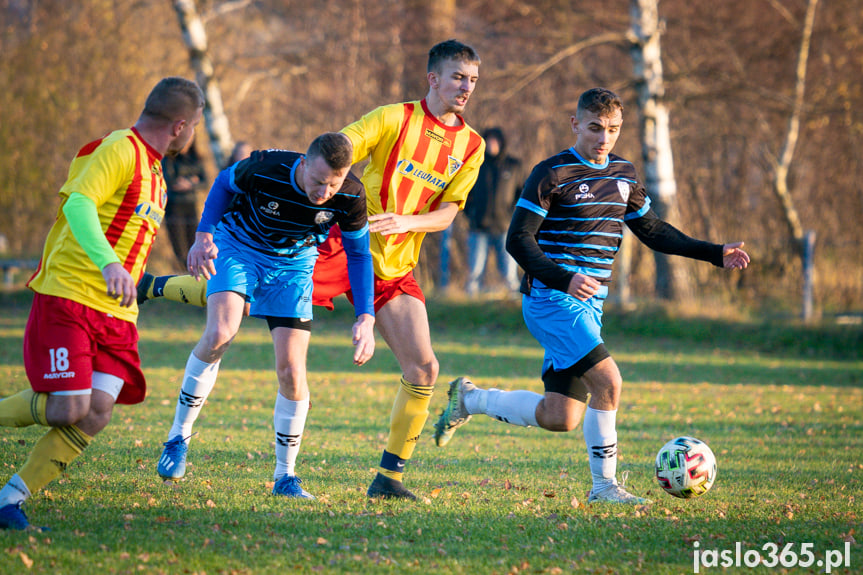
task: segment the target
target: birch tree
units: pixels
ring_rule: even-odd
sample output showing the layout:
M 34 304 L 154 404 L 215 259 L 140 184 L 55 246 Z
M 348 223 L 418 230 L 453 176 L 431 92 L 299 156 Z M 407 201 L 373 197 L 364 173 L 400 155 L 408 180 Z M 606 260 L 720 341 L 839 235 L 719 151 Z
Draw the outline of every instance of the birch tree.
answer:
M 204 120 L 217 169 L 221 169 L 233 146 L 229 122 L 224 110 L 221 92 L 208 51 L 206 30 L 199 14 L 194 0 L 172 0 L 177 14 L 184 41 L 189 51 L 190 63 L 198 82 L 206 97 Z
M 647 191 L 654 200 L 657 213 L 668 222 L 676 225 L 679 220 L 677 201 L 677 192 L 669 127 L 669 114 L 664 102 L 664 89 L 660 42 L 662 29 L 658 15 L 658 0 L 632 0 L 630 5 L 632 25 L 631 52 L 633 62 L 641 125 L 644 180 Z M 671 300 L 692 296 L 691 282 L 682 263 L 665 254 L 654 252 L 656 272 L 655 283 L 656 295 L 661 298 Z
M 795 250 L 801 261 L 803 273 L 803 296 L 802 315 L 804 320 L 811 320 L 813 315 L 814 265 L 811 260 L 814 247 L 814 232 L 805 233 L 798 212 L 795 207 L 788 183 L 788 176 L 799 135 L 801 118 L 804 104 L 807 65 L 818 0 L 808 0 L 807 8 L 797 60 L 796 75 L 793 104 L 783 147 L 778 158 L 770 158 L 774 168 L 773 190 L 782 208 L 782 212 L 790 233 Z

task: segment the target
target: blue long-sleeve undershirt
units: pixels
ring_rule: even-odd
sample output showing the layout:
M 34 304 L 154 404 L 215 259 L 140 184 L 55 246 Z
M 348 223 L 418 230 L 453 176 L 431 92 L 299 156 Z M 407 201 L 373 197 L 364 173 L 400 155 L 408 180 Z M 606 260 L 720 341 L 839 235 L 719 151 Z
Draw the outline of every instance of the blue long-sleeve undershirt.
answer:
M 366 313 L 374 316 L 374 278 L 370 248 L 370 236 L 368 224 L 361 229 L 351 232 L 342 231 L 342 241 L 347 259 L 348 274 L 354 301 L 355 312 L 357 316 Z

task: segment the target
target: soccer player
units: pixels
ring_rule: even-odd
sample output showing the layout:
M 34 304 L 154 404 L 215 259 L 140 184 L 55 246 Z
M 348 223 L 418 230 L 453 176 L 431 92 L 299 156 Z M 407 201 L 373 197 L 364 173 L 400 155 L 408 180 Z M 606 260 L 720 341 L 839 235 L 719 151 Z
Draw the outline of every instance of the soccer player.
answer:
M 38 270 L 27 284 L 35 293 L 24 337 L 23 355 L 26 372 L 32 388 L 0 400 L 0 425 L 18 427 L 40 424 L 51 428 L 35 445 L 27 461 L 0 491 L 0 528 L 23 529 L 29 525 L 21 503 L 62 473 L 104 427 L 109 423 L 115 403 L 134 404 L 144 400 L 146 388 L 138 353 L 136 288 L 166 208 L 166 188 L 161 169 L 162 156 L 177 154 L 188 144 L 202 115 L 204 96 L 197 84 L 181 77 L 162 78 L 148 95 L 142 113 L 132 128 L 117 130 L 82 147 L 71 164 L 68 178 L 59 192 L 62 201 L 57 218 L 48 235 Z
M 354 162 L 370 159 L 362 177 L 366 187 L 375 275 L 375 308 L 377 312 L 377 328 L 399 362 L 402 372 L 390 418 L 390 431 L 377 474 L 367 491 L 369 497 L 417 499 L 402 483 L 406 463 L 411 457 L 428 415 L 428 408 L 439 370 L 438 361 L 433 351 L 424 296 L 413 274 L 425 233 L 446 230 L 464 204 L 468 193 L 475 183 L 484 154 L 484 142 L 477 132 L 469 127 L 461 115 L 476 85 L 480 58 L 473 48 L 453 39 L 435 45 L 429 52 L 427 75 L 429 89 L 425 99 L 379 107 L 343 129 L 354 144 Z M 320 259 L 315 270 L 315 302 L 331 307 L 333 296 L 348 292 L 337 234 L 331 234 L 327 254 Z
M 429 89 L 425 99 L 379 107 L 342 130 L 353 142 L 353 163 L 370 159 L 362 177 L 366 190 L 374 271 L 376 326 L 396 357 L 403 371 L 391 414 L 389 435 L 378 472 L 367 492 L 370 497 L 416 499 L 402 483 L 405 468 L 428 417 L 428 407 L 440 367 L 432 347 L 424 296 L 413 274 L 425 233 L 444 230 L 451 224 L 475 182 L 484 156 L 485 143 L 461 116 L 477 82 L 480 59 L 475 49 L 453 39 L 434 45 L 429 52 L 427 74 Z M 339 227 L 333 227 L 328 240 L 321 247 L 314 274 L 314 304 L 333 309 L 333 298 L 344 293 L 355 299 L 350 289 Z M 139 301 L 159 297 L 201 305 L 200 288 L 190 276 L 149 277 L 139 287 Z
M 309 407 L 309 391 L 306 375 L 306 360 L 312 325 L 312 274 L 318 255 L 317 246 L 326 239 L 330 227 L 338 222 L 342 229 L 347 260 L 346 271 L 357 297 L 354 302 L 358 318 L 352 327 L 355 364 L 362 365 L 372 357 L 375 345 L 372 270 L 365 193 L 362 183 L 349 172 L 354 151 L 350 139 L 340 133 L 326 133 L 316 138 L 304 154 L 278 150 L 260 151 L 220 172 L 209 193 L 187 264 L 194 278 L 207 278 L 207 320 L 204 332 L 188 359 L 172 426 L 156 469 L 161 477 L 174 480 L 184 477 L 192 427 L 216 381 L 221 359 L 239 330 L 247 299 L 251 316 L 266 319 L 273 339 L 279 388 L 274 407 L 275 449 L 274 495 L 313 499 L 294 472 Z
M 646 503 L 650 501 L 627 492 L 616 480 L 617 448 L 616 416 L 623 382 L 617 366 L 605 347 L 600 332 L 603 304 L 607 295 L 613 261 L 621 241 L 624 223 L 650 249 L 706 261 L 728 269 L 744 269 L 750 260 L 741 243 L 720 245 L 692 239 L 657 217 L 631 163 L 611 153 L 620 134 L 624 108 L 618 96 L 607 89 L 597 88 L 582 93 L 570 122 L 576 144 L 535 166 L 525 185 L 508 230 L 507 249 L 526 272 L 522 286 L 524 323 L 546 351 L 541 371 L 546 394 L 478 388 L 465 377 L 450 383 L 448 404 L 435 426 L 435 442 L 440 446 L 447 445 L 457 428 L 468 422 L 472 414 L 483 414 L 518 426 L 538 426 L 550 431 L 572 431 L 582 419 L 593 483 L 588 502 Z

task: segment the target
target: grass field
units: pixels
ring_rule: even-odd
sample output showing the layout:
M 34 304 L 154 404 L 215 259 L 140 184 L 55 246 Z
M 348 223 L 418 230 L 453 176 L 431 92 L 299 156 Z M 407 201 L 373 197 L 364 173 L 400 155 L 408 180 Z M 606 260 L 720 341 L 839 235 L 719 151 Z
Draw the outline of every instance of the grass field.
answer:
M 149 302 L 140 317 L 141 351 L 150 392 L 143 405 L 117 407 L 111 424 L 58 481 L 26 503 L 30 521 L 51 531 L 0 532 L 0 573 L 466 573 L 694 573 L 711 573 L 824 573 L 829 558 L 834 573 L 863 573 L 863 352 L 861 326 L 802 327 L 792 322 L 734 321 L 673 317 L 660 309 L 625 314 L 609 309 L 603 331 L 625 379 L 619 422 L 620 471 L 628 471 L 631 490 L 654 499 L 654 505 L 632 508 L 585 504 L 590 482 L 582 431 L 560 434 L 510 426 L 478 415 L 444 450 L 433 446 L 432 425 L 445 402 L 445 382 L 469 373 L 480 385 L 541 390 L 538 372 L 543 354 L 522 324 L 518 303 L 493 301 L 477 305 L 435 299 L 429 302 L 434 343 L 443 369 L 430 417 L 406 476 L 406 484 L 423 499 L 419 503 L 371 501 L 364 496 L 386 439 L 389 413 L 400 370 L 380 338 L 377 356 L 365 368 L 352 367 L 349 341 L 350 309 L 344 301 L 334 313 L 318 312 L 309 358 L 312 404 L 297 471 L 318 501 L 289 501 L 271 496 L 273 457 L 272 407 L 276 392 L 271 343 L 263 321 L 248 320 L 224 361 L 218 384 L 197 424 L 184 482 L 163 483 L 154 471 L 170 423 L 184 363 L 204 324 L 203 310 L 162 302 Z M 718 479 L 712 491 L 697 500 L 677 500 L 660 491 L 653 477 L 653 458 L 660 445 L 680 434 L 705 439 L 718 457 Z M 20 344 L 29 305 L 27 293 L 0 294 L 0 398 L 28 386 L 21 363 Z M 21 466 L 43 428 L 0 429 L 3 483 Z M 723 557 L 734 562 L 737 550 L 751 562 L 756 551 L 776 567 L 721 567 Z

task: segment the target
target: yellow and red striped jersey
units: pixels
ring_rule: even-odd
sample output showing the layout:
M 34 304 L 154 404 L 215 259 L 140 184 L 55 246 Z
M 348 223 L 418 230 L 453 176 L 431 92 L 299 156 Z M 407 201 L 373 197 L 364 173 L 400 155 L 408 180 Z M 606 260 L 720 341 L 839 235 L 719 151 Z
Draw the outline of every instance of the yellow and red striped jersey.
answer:
M 424 214 L 434 210 L 443 202 L 457 203 L 461 209 L 475 182 L 484 156 L 485 144 L 479 134 L 464 122 L 459 126 L 446 126 L 428 111 L 426 101 L 422 100 L 379 107 L 343 129 L 353 143 L 354 163 L 370 158 L 362 177 L 366 189 L 368 213 Z M 385 237 L 377 233 L 371 234 L 371 246 L 376 276 L 386 280 L 403 277 L 417 265 L 424 232 L 409 232 Z
M 82 147 L 70 165 L 68 180 L 59 191 L 63 204 L 74 191 L 84 195 L 96 204 L 103 232 L 122 264 L 137 283 L 143 273 L 155 235 L 163 219 L 167 196 L 161 165 L 161 154 L 148 145 L 134 128 L 115 131 Z M 61 204 L 57 217 L 48 235 L 39 267 L 28 283 L 29 287 L 39 293 L 70 299 L 123 320 L 135 322 L 138 312 L 137 305 L 126 308 L 120 306 L 117 300 L 107 295 L 105 282 L 100 269 L 91 261 L 70 230 Z

